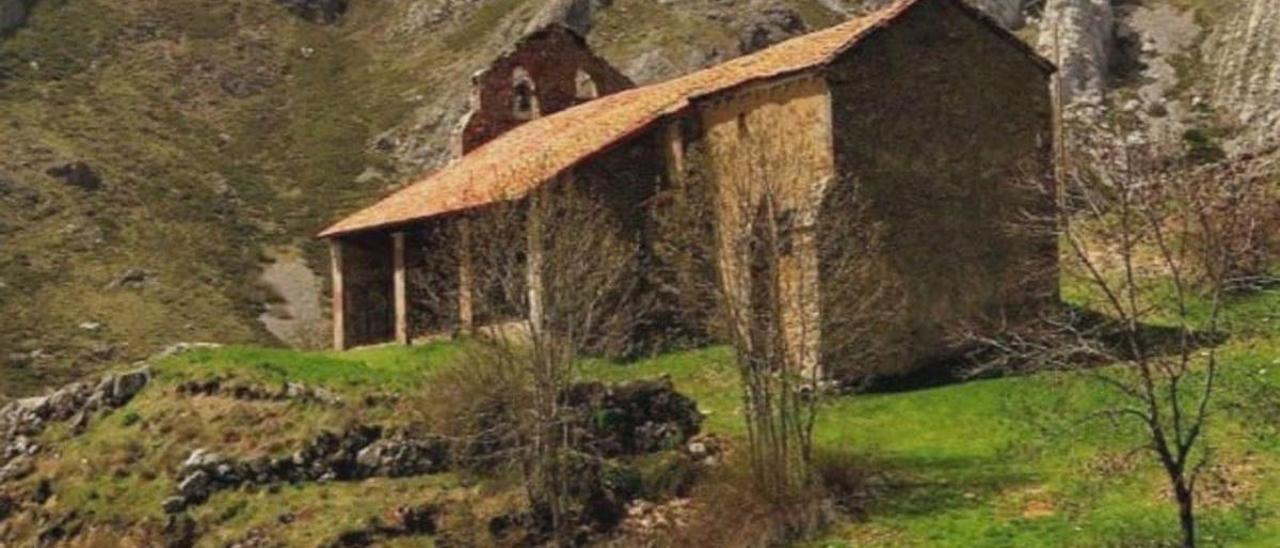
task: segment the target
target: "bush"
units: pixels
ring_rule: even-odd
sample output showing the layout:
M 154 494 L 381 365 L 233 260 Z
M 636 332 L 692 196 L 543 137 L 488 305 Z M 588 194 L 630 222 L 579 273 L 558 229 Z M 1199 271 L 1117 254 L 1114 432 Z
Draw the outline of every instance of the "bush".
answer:
M 763 495 L 757 485 L 745 456 L 734 456 L 693 490 L 693 513 L 688 526 L 675 532 L 671 543 L 677 546 L 720 546 L 753 547 L 787 544 L 810 536 L 831 521 L 834 511 L 826 492 L 817 485 L 767 497 Z
M 527 429 L 524 423 L 529 420 L 531 401 L 531 381 L 523 368 L 513 367 L 507 350 L 483 345 L 468 348 L 457 361 L 433 376 L 424 398 L 424 417 L 429 430 L 450 439 L 453 450 L 452 461 L 462 469 L 474 472 L 490 472 L 516 464 L 520 456 L 515 453 Z

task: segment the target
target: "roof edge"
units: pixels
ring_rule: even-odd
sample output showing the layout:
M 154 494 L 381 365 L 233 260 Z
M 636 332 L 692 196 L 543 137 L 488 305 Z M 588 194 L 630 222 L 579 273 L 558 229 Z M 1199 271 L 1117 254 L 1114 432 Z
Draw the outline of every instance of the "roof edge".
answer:
M 1047 74 L 1055 74 L 1058 70 L 1057 64 L 1042 55 L 1032 46 L 1001 24 L 992 16 L 965 0 L 937 0 L 951 4 L 981 23 L 988 27 L 1000 38 L 1011 44 L 1025 55 Z

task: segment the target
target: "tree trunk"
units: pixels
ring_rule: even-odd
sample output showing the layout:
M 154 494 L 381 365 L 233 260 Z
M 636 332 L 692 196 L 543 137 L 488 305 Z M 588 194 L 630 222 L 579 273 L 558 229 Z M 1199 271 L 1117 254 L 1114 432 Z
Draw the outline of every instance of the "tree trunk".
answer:
M 1194 548 L 1196 544 L 1195 522 L 1193 500 L 1193 493 L 1183 480 L 1175 482 L 1175 494 L 1179 508 L 1179 514 L 1183 538 L 1182 545 L 1185 548 Z

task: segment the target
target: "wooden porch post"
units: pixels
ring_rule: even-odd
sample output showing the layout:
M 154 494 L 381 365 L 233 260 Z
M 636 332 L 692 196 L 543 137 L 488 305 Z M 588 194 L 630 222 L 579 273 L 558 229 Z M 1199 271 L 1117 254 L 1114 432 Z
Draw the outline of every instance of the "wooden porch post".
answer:
M 392 234 L 393 246 L 393 266 L 394 272 L 393 276 L 395 325 L 395 336 L 398 343 L 407 346 L 410 342 L 407 295 L 407 286 L 405 262 L 405 233 L 396 231 Z
M 340 239 L 334 238 L 329 240 L 331 260 L 331 268 L 332 286 L 331 297 L 333 340 L 333 348 L 338 351 L 347 350 L 346 339 L 346 322 L 343 274 L 344 270 L 343 257 L 343 245 Z
M 460 332 L 468 333 L 472 332 L 474 327 L 473 295 L 472 291 L 474 282 L 470 228 L 466 219 L 458 219 L 458 262 L 459 266 L 458 279 L 458 319 Z
M 545 198 L 535 192 L 528 197 L 527 248 L 527 271 L 526 275 L 528 307 L 528 320 L 533 334 L 539 333 L 542 327 L 542 316 L 544 312 L 543 291 L 543 206 L 542 202 Z

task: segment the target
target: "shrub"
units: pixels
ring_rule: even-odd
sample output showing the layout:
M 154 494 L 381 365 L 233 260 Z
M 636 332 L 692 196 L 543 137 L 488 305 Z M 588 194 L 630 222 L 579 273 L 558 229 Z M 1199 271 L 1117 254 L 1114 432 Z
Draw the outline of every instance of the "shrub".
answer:
M 693 490 L 693 514 L 687 526 L 673 533 L 672 544 L 678 546 L 722 546 L 751 547 L 781 545 L 807 537 L 828 524 L 834 512 L 826 494 L 820 486 L 816 485 L 796 489 L 789 493 L 764 494 L 758 487 L 750 466 L 745 457 L 735 455 Z
M 451 440 L 453 462 L 466 471 L 487 472 L 513 465 L 519 456 L 513 453 L 522 445 L 531 404 L 531 381 L 523 368 L 512 367 L 506 350 L 485 345 L 477 345 L 464 352 L 461 358 L 434 376 L 423 399 L 425 420 L 430 430 Z

